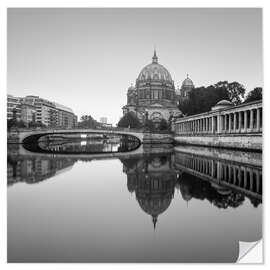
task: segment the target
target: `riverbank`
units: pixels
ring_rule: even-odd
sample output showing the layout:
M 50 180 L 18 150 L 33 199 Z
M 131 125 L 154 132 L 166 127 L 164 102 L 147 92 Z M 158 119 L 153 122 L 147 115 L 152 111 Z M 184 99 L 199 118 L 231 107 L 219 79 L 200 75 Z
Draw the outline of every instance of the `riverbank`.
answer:
M 226 134 L 224 135 L 206 134 L 202 136 L 190 135 L 178 135 L 174 137 L 175 143 L 179 145 L 186 145 L 205 146 L 210 147 L 227 148 L 243 150 L 258 151 L 262 152 L 262 145 L 263 143 L 262 134 Z

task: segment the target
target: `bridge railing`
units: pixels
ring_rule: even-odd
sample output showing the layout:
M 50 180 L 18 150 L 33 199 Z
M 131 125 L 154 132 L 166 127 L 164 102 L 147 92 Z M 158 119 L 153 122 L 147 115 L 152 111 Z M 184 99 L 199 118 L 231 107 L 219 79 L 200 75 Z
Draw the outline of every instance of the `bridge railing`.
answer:
M 166 130 L 159 130 L 151 131 L 144 128 L 137 129 L 133 128 L 122 128 L 118 127 L 98 128 L 77 128 L 79 127 L 73 128 L 67 128 L 53 127 L 48 127 L 46 128 L 20 128 L 12 129 L 9 133 L 31 132 L 38 132 L 36 131 L 45 132 L 52 132 L 64 130 L 67 131 L 73 131 L 75 132 L 81 130 L 85 130 L 85 131 L 89 130 L 98 132 L 109 131 L 114 132 L 112 131 L 119 132 L 138 133 L 148 133 L 163 134 L 170 133 L 170 131 Z

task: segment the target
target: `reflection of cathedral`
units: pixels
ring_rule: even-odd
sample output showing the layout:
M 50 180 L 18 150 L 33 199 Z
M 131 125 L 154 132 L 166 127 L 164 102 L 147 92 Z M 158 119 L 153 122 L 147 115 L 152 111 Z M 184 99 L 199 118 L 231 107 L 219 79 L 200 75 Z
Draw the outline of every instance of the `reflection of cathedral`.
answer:
M 246 193 L 242 188 L 241 192 L 235 190 L 236 186 L 232 189 L 226 186 L 220 185 L 214 181 L 208 181 L 201 175 L 197 174 L 193 175 L 193 171 L 187 172 L 177 169 L 179 160 L 174 154 L 160 155 L 152 155 L 148 154 L 140 157 L 124 159 L 121 159 L 123 166 L 123 170 L 127 175 L 127 187 L 129 192 L 135 193 L 137 201 L 144 212 L 151 216 L 155 229 L 158 216 L 167 210 L 174 196 L 175 189 L 180 191 L 182 198 L 188 203 L 191 199 L 206 200 L 216 207 L 221 209 L 232 208 L 236 208 L 242 205 L 247 196 L 254 207 L 256 207 L 262 202 L 255 194 Z M 183 155 L 184 160 L 190 164 L 196 161 L 190 156 L 191 160 L 185 155 Z
M 131 193 L 135 192 L 137 201 L 144 212 L 148 214 L 152 217 L 154 228 L 156 227 L 156 223 L 159 215 L 166 211 L 170 204 L 174 194 L 174 188 L 176 183 L 177 177 L 175 172 L 172 167 L 171 159 L 171 155 L 159 157 L 157 156 L 151 156 L 144 158 L 140 159 L 136 159 L 122 160 L 124 167 L 124 172 L 127 172 L 128 189 Z
M 181 89 L 175 90 L 174 81 L 173 81 L 169 72 L 165 67 L 158 63 L 158 58 L 155 51 L 152 59 L 152 63 L 144 67 L 140 73 L 136 81 L 136 87 L 132 86 L 128 88 L 127 99 L 127 104 L 123 108 L 123 114 L 130 112 L 134 112 L 141 121 L 143 121 L 147 118 L 153 120 L 153 122 L 158 122 L 162 119 L 169 120 L 170 116 L 181 116 L 181 112 L 176 105 L 180 98 L 187 98 L 190 92 L 194 87 L 193 82 L 188 77 L 183 81 Z

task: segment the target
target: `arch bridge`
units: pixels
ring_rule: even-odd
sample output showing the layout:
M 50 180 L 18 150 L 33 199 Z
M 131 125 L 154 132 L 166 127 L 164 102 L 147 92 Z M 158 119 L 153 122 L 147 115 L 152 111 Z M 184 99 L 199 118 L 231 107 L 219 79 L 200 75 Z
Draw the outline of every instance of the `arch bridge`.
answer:
M 142 144 L 144 134 L 142 130 L 122 129 L 82 129 L 76 128 L 78 129 L 53 129 L 31 130 L 22 130 L 13 135 L 15 135 L 18 143 L 30 143 L 34 141 L 32 140 L 37 140 L 44 136 L 49 135 L 74 135 L 78 134 L 82 135 L 93 134 L 124 135 L 132 137 L 138 139 Z

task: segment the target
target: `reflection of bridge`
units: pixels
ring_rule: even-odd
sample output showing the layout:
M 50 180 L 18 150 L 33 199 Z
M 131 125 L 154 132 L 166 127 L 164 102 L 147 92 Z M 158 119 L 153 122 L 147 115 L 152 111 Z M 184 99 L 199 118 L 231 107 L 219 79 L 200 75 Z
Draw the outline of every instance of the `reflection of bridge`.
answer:
M 41 157 L 46 159 L 55 158 L 66 158 L 64 157 L 72 158 L 78 160 L 83 160 L 106 159 L 120 158 L 127 159 L 136 156 L 140 156 L 145 153 L 173 153 L 173 145 L 163 145 L 161 144 L 156 147 L 149 145 L 141 145 L 133 151 L 125 152 L 114 152 L 92 153 L 76 153 L 72 154 L 58 153 L 46 153 L 32 152 L 25 149 L 22 144 L 10 144 L 8 147 L 8 153 L 14 155 L 19 155 L 24 158 L 35 157 Z

